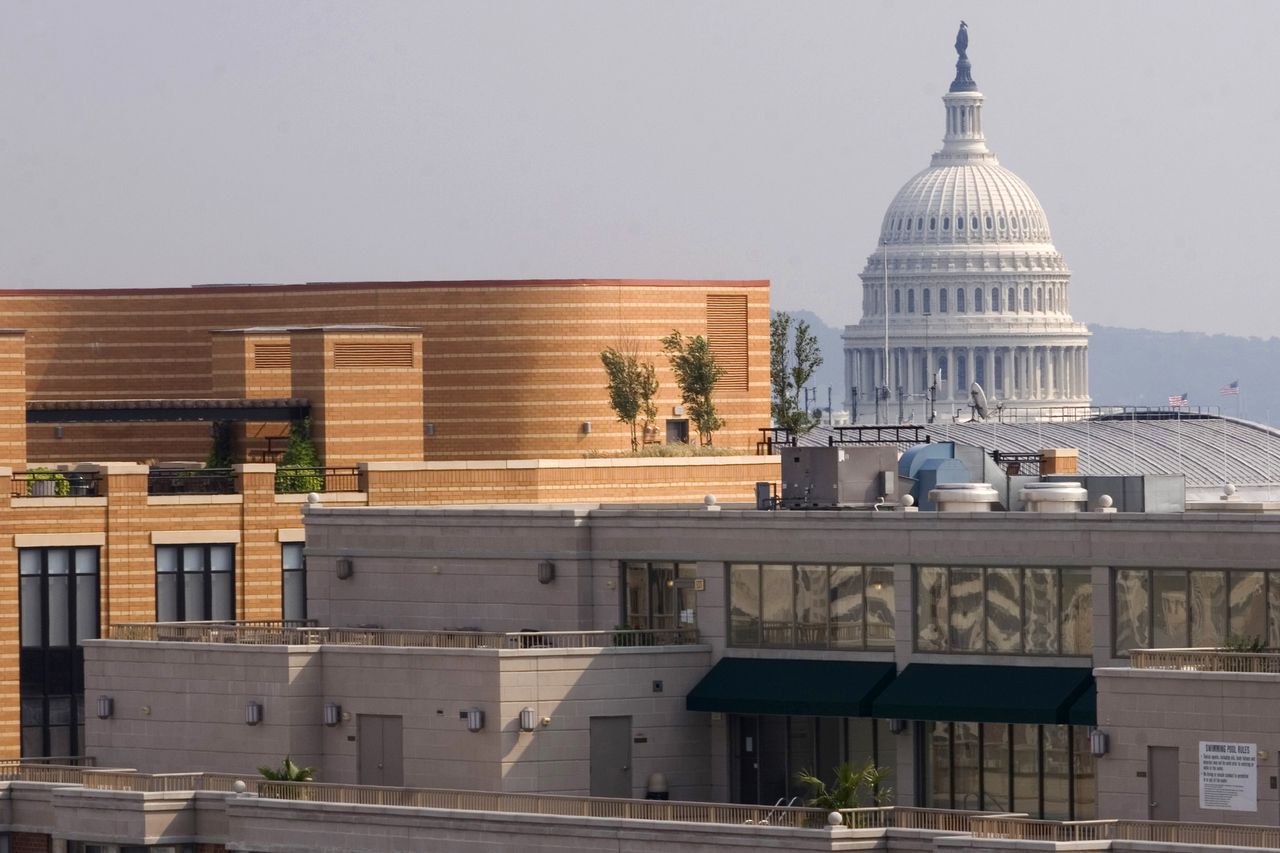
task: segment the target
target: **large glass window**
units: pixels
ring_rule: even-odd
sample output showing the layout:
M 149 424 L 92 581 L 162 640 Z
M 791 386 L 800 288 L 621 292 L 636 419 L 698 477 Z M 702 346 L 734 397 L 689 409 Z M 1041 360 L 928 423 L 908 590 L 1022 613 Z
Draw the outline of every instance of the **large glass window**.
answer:
M 963 567 L 919 567 L 915 570 L 916 647 L 917 651 L 1045 655 L 1092 655 L 1092 590 L 1090 569 Z
M 729 590 L 729 645 L 799 648 L 892 648 L 894 640 L 894 617 L 895 601 L 892 568 L 876 566 L 831 566 L 823 564 L 732 564 L 728 566 Z
M 752 715 L 731 714 L 728 719 L 733 749 L 731 760 L 732 799 L 740 803 L 772 804 L 809 796 L 811 791 L 796 780 L 796 774 L 803 770 L 815 774 L 830 784 L 833 769 L 846 762 L 860 768 L 868 761 L 891 771 L 897 766 L 895 737 L 887 731 L 888 721 L 865 718 Z M 891 775 L 888 786 L 897 787 Z
M 53 548 L 19 548 L 20 697 L 21 756 L 73 756 L 83 752 L 83 654 L 80 641 L 99 637 L 99 548 Z
M 917 766 L 923 778 L 924 803 L 933 808 L 1029 813 L 1033 818 L 1091 820 L 1096 814 L 1095 760 L 1088 750 L 1088 728 L 1079 726 L 957 722 L 921 722 L 917 736 L 923 748 Z
M 307 616 L 307 593 L 304 548 L 304 543 L 283 543 L 281 547 L 282 587 L 282 618 L 286 620 L 305 620 Z
M 1280 639 L 1280 573 L 1251 571 L 1144 569 L 1119 569 L 1113 573 L 1114 652 L 1122 657 L 1132 648 L 1174 648 L 1220 646 L 1230 637 L 1262 641 L 1274 647 Z
M 235 619 L 234 560 L 235 545 L 230 544 L 187 545 L 157 546 L 155 551 L 156 567 L 156 603 L 157 621 L 165 622 L 186 621 L 222 621 Z
M 627 561 L 621 564 L 625 583 L 624 622 L 628 628 L 639 630 L 666 630 L 696 627 L 696 563 Z

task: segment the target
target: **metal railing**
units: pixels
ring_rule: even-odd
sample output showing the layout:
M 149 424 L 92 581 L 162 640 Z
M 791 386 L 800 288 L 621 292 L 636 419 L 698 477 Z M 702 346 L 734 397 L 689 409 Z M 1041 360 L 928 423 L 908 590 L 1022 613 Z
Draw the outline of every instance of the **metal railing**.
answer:
M 255 645 L 318 645 L 379 646 L 413 648 L 526 650 L 553 649 L 634 648 L 690 645 L 698 643 L 698 634 L 695 628 L 644 630 L 619 629 L 606 631 L 531 631 L 509 632 L 403 630 L 397 629 L 316 627 L 314 620 L 287 622 L 265 620 L 261 622 L 206 622 L 124 623 L 111 626 L 107 634 L 111 640 L 228 643 Z
M 246 792 L 255 793 L 262 781 L 258 776 L 203 772 L 181 773 L 140 773 L 128 770 L 96 770 L 88 769 L 83 772 L 82 783 L 85 788 L 92 789 L 153 793 L 198 791 L 233 792 L 236 781 L 244 782 Z
M 826 826 L 827 810 L 819 808 L 606 798 L 433 789 L 395 788 L 312 783 L 261 782 L 257 794 L 264 798 L 341 804 L 493 812 L 741 825 L 774 826 L 796 828 L 820 828 Z
M 85 773 L 92 769 L 76 764 L 56 764 L 38 763 L 25 760 L 2 760 L 0 764 L 0 781 L 18 781 L 63 784 L 82 784 Z
M 1131 649 L 1129 655 L 1131 668 L 1135 669 L 1188 671 L 1280 674 L 1280 652 L 1242 652 L 1230 651 L 1219 648 L 1183 648 L 1179 649 Z
M 1096 841 L 1112 839 L 1116 820 L 1074 821 L 1041 820 L 1017 815 L 976 815 L 970 819 L 968 831 L 976 837 L 1023 841 L 1064 842 Z
M 758 429 L 761 434 L 761 439 L 756 442 L 756 455 L 773 455 L 779 452 L 780 448 L 797 446 L 797 437 L 788 427 L 763 427 Z
M 291 494 L 315 492 L 360 492 L 359 469 L 355 467 L 311 467 L 285 466 L 276 468 L 275 483 L 275 491 L 279 494 Z
M 1126 820 L 1060 821 L 1041 820 L 1009 815 L 975 816 L 970 819 L 970 833 L 979 838 L 1064 843 L 1118 840 L 1178 844 L 1187 844 L 1274 849 L 1280 848 L 1280 828 L 1272 826 Z
M 828 446 L 893 446 L 904 450 L 913 446 L 924 443 L 930 443 L 932 439 L 928 432 L 928 427 L 917 425 L 853 425 L 831 427 L 836 434 L 828 437 Z
M 11 497 L 98 497 L 101 493 L 102 476 L 96 471 L 54 471 L 31 470 L 12 473 Z
M 236 494 L 236 477 L 233 469 L 178 469 L 152 468 L 148 473 L 148 494 L 153 496 L 195 494 L 201 495 L 214 494 Z

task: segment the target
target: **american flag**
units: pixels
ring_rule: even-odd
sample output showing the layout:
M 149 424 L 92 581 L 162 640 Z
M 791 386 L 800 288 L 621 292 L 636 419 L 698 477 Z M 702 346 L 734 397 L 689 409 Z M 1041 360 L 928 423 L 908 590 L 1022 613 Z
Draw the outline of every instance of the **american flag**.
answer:
M 1172 407 L 1184 407 L 1189 405 L 1188 393 L 1185 392 L 1178 395 L 1173 395 L 1168 398 L 1169 405 Z
M 1238 380 L 1234 380 L 1220 389 L 1220 395 L 1224 396 L 1239 395 L 1240 393 L 1239 384 Z

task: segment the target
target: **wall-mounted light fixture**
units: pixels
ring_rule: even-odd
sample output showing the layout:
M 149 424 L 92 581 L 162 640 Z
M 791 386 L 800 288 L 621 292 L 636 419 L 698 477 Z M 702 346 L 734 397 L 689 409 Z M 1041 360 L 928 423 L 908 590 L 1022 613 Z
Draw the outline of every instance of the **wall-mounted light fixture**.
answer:
M 64 427 L 61 425 L 57 425 L 53 427 L 53 437 L 56 439 L 62 439 L 64 436 Z
M 907 722 L 903 719 L 889 719 L 889 731 L 894 735 L 900 734 L 907 729 Z
M 337 578 L 343 580 L 350 579 L 354 572 L 354 567 L 353 560 L 348 557 L 340 557 L 336 562 L 336 574 Z
M 263 718 L 263 706 L 260 702 L 250 701 L 246 704 L 245 717 L 246 725 L 255 726 L 262 722 Z
M 542 584 L 550 584 L 555 578 L 555 572 L 556 568 L 554 562 L 547 560 L 543 560 L 538 563 L 538 581 Z
M 436 433 L 436 425 L 433 423 L 426 423 L 425 426 L 426 435 L 429 437 L 434 437 Z
M 531 707 L 524 707 L 519 714 L 519 727 L 522 732 L 531 732 L 535 730 L 537 722 L 535 709 Z
M 97 698 L 96 705 L 97 715 L 99 719 L 107 719 L 113 716 L 114 708 L 113 698 L 105 695 L 101 695 Z
M 582 434 L 587 435 L 591 434 L 592 429 L 592 425 L 590 421 L 583 421 L 581 425 L 581 430 Z
M 323 719 L 324 725 L 331 727 L 336 726 L 340 723 L 342 717 L 341 706 L 336 703 L 329 702 L 324 704 L 323 709 Z
M 485 718 L 484 711 L 479 709 L 470 709 L 465 712 L 468 731 L 475 733 L 481 731 L 484 727 L 484 720 Z
M 1103 730 L 1096 728 L 1092 728 L 1089 733 L 1090 752 L 1095 756 L 1105 756 L 1109 751 L 1109 735 Z

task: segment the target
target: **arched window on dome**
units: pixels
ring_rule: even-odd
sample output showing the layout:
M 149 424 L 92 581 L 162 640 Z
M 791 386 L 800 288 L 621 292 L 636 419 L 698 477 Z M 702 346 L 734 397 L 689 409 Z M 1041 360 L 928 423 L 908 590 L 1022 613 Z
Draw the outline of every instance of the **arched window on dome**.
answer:
M 907 292 L 907 313 L 911 314 L 915 314 L 915 290 L 910 288 Z
M 1023 312 L 1031 312 L 1031 302 L 1030 289 L 1026 287 L 1023 292 Z
M 906 220 L 906 229 L 909 233 L 912 229 L 912 221 L 909 216 Z
M 975 231 L 975 232 L 979 230 L 979 220 L 977 215 L 974 213 L 971 217 L 971 230 Z
M 935 231 L 937 227 L 937 220 L 936 216 L 931 216 L 929 223 L 929 231 Z
M 902 231 L 903 225 L 903 221 L 901 217 L 898 217 L 896 224 L 896 231 Z
M 948 290 L 944 288 L 939 290 L 939 313 L 948 313 Z
M 965 219 L 963 215 L 956 216 L 956 231 L 963 231 L 965 228 Z
M 931 305 L 931 290 L 928 288 L 924 288 L 922 294 L 922 312 L 925 314 L 930 314 L 932 310 Z
M 1025 214 L 1021 216 L 1023 230 L 1029 230 L 1028 220 Z
M 942 231 L 950 231 L 950 216 L 946 214 L 943 218 Z
M 1001 214 L 998 221 L 999 223 L 999 229 L 1003 232 L 1006 228 L 1006 222 L 1005 218 L 1003 214 Z
M 966 309 L 965 300 L 965 290 L 962 288 L 958 288 L 956 292 L 956 313 L 965 313 Z
M 1016 296 L 1016 292 L 1014 288 L 1010 287 L 1007 292 L 1006 310 L 1010 312 L 1015 312 L 1017 308 Z
M 986 229 L 989 231 L 993 229 L 993 222 L 992 218 L 989 214 L 986 216 L 985 223 Z
M 917 222 L 916 227 L 917 231 L 924 231 L 924 220 L 922 216 L 917 218 Z
M 1044 309 L 1044 294 L 1042 288 L 1037 288 L 1036 293 L 1036 311 L 1043 313 Z
M 1000 312 L 1000 292 L 999 288 L 993 287 L 991 290 L 990 298 L 991 310 L 994 314 Z
M 1048 311 L 1052 313 L 1055 309 L 1055 288 L 1050 287 L 1047 292 Z
M 901 313 L 901 291 L 896 289 L 895 288 L 893 296 L 893 314 Z
M 974 292 L 973 304 L 975 313 L 982 313 L 984 309 L 983 289 L 977 288 Z

